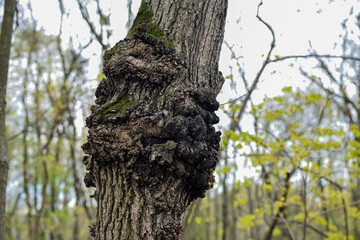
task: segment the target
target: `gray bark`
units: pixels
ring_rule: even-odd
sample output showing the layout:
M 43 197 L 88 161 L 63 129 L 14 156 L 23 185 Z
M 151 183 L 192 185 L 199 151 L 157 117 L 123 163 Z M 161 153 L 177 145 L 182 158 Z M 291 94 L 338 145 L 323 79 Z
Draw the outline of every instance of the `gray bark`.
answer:
M 1 31 L 0 42 L 0 110 L 0 240 L 5 240 L 5 227 L 6 205 L 6 191 L 8 171 L 9 166 L 8 163 L 8 153 L 6 133 L 5 120 L 6 98 L 6 93 L 8 74 L 10 53 L 12 33 L 13 31 L 13 24 L 16 4 L 16 0 L 5 0 L 4 12 Z
M 96 92 L 96 102 L 91 108 L 92 113 L 86 120 L 89 131 L 87 142 L 83 146 L 85 154 L 84 163 L 88 171 L 84 180 L 87 186 L 97 188 L 93 196 L 98 204 L 96 224 L 90 227 L 93 235 L 97 239 L 146 239 L 151 240 L 180 239 L 183 230 L 181 224 L 186 207 L 196 198 L 205 196 L 205 192 L 212 187 L 214 181 L 213 172 L 218 161 L 220 132 L 216 132 L 212 125 L 220 121 L 214 112 L 219 105 L 215 98 L 221 89 L 224 79 L 218 69 L 218 60 L 224 32 L 224 26 L 228 0 L 210 0 L 206 1 L 188 0 L 143 0 L 137 15 L 127 37 L 105 53 L 104 73 L 108 77 L 101 82 Z

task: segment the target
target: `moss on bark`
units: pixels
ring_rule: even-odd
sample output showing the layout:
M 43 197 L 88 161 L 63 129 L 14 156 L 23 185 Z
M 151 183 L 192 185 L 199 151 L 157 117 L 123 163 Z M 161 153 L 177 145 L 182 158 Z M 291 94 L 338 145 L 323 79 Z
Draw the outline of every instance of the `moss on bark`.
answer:
M 117 117 L 127 109 L 132 106 L 136 105 L 137 103 L 138 102 L 131 101 L 127 98 L 129 97 L 124 97 L 120 98 L 115 102 L 106 107 L 101 113 L 102 116 L 105 117 Z
M 162 28 L 152 22 L 154 14 L 150 9 L 148 5 L 145 1 L 146 0 L 142 0 L 141 3 L 138 13 L 131 28 L 130 29 L 127 36 L 131 38 L 135 37 L 137 33 L 139 28 L 143 27 L 146 28 L 146 37 L 156 39 L 161 39 L 165 45 L 173 48 L 174 46 L 167 37 L 165 33 Z

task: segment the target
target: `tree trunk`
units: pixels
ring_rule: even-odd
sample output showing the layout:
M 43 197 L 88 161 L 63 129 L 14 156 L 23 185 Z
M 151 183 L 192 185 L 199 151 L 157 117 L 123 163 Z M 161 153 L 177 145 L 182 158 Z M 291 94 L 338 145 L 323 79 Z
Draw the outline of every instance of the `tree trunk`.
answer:
M 193 236 L 193 232 L 196 227 L 196 222 L 195 220 L 199 213 L 202 199 L 198 199 L 198 200 L 192 202 L 191 206 L 190 207 L 185 215 L 183 223 L 183 228 L 184 230 L 182 235 L 182 239 L 185 240 L 191 240 Z
M 211 200 L 210 194 L 209 193 L 207 199 L 208 201 L 206 209 L 206 239 L 208 240 L 212 240 L 211 229 L 212 231 L 212 223 L 211 219 L 212 215 L 211 208 L 212 201 Z
M 246 186 L 247 193 L 248 197 L 248 209 L 249 213 L 255 215 L 254 199 L 252 197 L 252 186 Z M 250 228 L 250 238 L 252 239 L 256 239 L 256 226 L 254 226 Z
M 230 229 L 230 238 L 231 240 L 235 239 L 234 240 L 238 239 L 238 218 L 240 215 L 242 211 L 241 210 L 241 206 L 240 204 L 236 205 L 234 204 L 237 199 L 237 196 L 239 196 L 240 192 L 239 188 L 236 187 L 235 184 L 233 184 L 233 186 L 230 194 L 230 198 L 229 205 L 231 218 Z M 237 171 L 233 171 L 232 176 L 233 178 L 233 182 L 235 183 L 237 180 Z
M 13 25 L 15 9 L 16 5 L 16 0 L 5 0 L 4 15 L 3 15 L 1 32 L 0 41 L 0 84 L 0 240 L 5 240 L 5 227 L 6 205 L 6 191 L 8 171 L 8 153 L 6 132 L 5 121 L 6 97 L 6 93 L 8 74 L 10 53 L 11 45 L 11 41 L 13 29 Z
M 223 228 L 222 235 L 222 240 L 228 240 L 229 227 L 229 200 L 227 186 L 227 172 L 223 172 L 222 175 L 223 177 L 221 181 L 222 183 L 222 207 L 221 205 L 222 211 L 222 230 Z M 228 144 L 224 150 L 224 167 L 227 167 L 228 165 Z
M 84 162 L 88 171 L 84 180 L 88 187 L 97 187 L 94 196 L 98 204 L 96 224 L 90 228 L 96 239 L 157 239 L 180 239 L 182 231 L 181 224 L 185 209 L 194 199 L 205 196 L 205 192 L 212 187 L 214 181 L 213 172 L 218 159 L 220 134 L 212 125 L 220 121 L 214 112 L 219 105 L 215 98 L 220 90 L 224 80 L 218 69 L 219 54 L 223 38 L 227 0 L 210 0 L 206 1 L 184 0 L 143 0 L 136 18 L 126 38 L 105 53 L 104 73 L 107 77 L 100 84 L 96 92 L 96 104 L 91 107 L 92 114 L 86 120 L 89 131 L 87 142 L 83 147 L 85 153 Z

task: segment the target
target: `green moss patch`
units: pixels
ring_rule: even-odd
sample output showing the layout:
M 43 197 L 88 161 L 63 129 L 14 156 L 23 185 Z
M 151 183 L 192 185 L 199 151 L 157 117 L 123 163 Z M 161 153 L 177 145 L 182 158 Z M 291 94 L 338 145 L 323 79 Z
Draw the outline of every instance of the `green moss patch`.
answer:
M 151 23 L 153 17 L 153 13 L 149 8 L 148 4 L 143 0 L 141 2 L 141 3 L 138 13 L 133 23 L 133 24 L 128 33 L 129 38 L 133 38 L 136 33 L 137 33 L 138 27 L 142 24 L 147 24 Z
M 118 49 L 124 48 L 126 47 L 126 43 L 125 45 L 124 41 L 119 41 L 121 42 L 115 43 L 117 44 L 110 49 L 106 50 L 104 56 L 104 60 L 110 59 L 115 53 L 119 51 Z
M 124 98 L 121 98 L 115 102 L 111 104 L 104 109 L 101 114 L 104 117 L 116 117 L 120 115 L 122 113 L 128 108 L 137 104 L 139 103 L 132 101 L 131 101 L 126 97 L 122 97 Z
M 154 15 L 152 11 L 150 9 L 147 3 L 143 0 L 141 2 L 141 4 L 138 13 L 135 19 L 131 28 L 128 33 L 128 37 L 133 38 L 136 34 L 138 30 L 139 26 L 144 25 L 142 24 L 146 25 L 146 37 L 151 38 L 159 39 L 160 38 L 163 40 L 164 44 L 173 47 L 173 45 L 167 38 L 163 30 L 157 25 L 152 23 L 153 15 Z

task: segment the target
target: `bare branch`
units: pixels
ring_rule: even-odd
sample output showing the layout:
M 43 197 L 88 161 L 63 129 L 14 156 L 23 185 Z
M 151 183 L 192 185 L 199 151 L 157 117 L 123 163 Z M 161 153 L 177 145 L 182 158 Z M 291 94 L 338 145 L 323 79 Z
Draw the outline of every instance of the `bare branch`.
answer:
M 312 230 L 321 236 L 327 238 L 328 236 L 327 234 L 317 228 L 313 226 L 308 223 L 305 223 L 306 225 L 306 227 Z M 304 222 L 303 221 L 295 220 L 287 220 L 288 223 L 292 223 L 301 225 L 304 224 Z
M 245 96 L 247 95 L 245 94 L 243 95 L 242 95 L 239 97 L 235 99 L 229 101 L 225 103 L 220 104 L 220 106 L 222 106 L 233 103 L 239 100 Z
M 288 56 L 278 57 L 275 59 L 271 59 L 270 62 L 273 63 L 286 60 L 289 59 L 307 58 L 323 58 L 334 59 L 351 60 L 356 61 L 360 61 L 360 58 L 355 57 L 351 56 L 340 56 L 325 54 L 326 55 L 313 54 L 309 54 L 307 55 L 292 55 Z
M 109 46 L 103 42 L 103 38 L 102 33 L 98 34 L 93 23 L 91 22 L 89 14 L 87 10 L 83 4 L 82 4 L 80 0 L 77 0 L 78 5 L 83 18 L 88 25 L 92 33 L 95 37 L 98 42 L 101 46 L 103 50 L 106 50 Z
M 312 221 L 318 216 L 324 215 L 329 213 L 332 212 L 342 209 L 345 207 L 353 206 L 356 205 L 360 204 L 360 199 L 356 201 L 345 205 L 343 205 L 330 209 L 327 210 L 319 213 L 315 215 L 310 219 L 309 220 L 308 222 L 311 222 Z
M 257 74 L 248 91 L 243 101 L 242 106 L 239 111 L 236 117 L 236 118 L 240 120 L 241 119 L 244 112 L 247 104 L 251 97 L 251 95 L 256 88 L 257 85 L 266 67 L 271 61 L 270 62 L 270 57 L 272 52 L 275 47 L 275 44 L 276 40 L 274 31 L 272 27 L 260 17 L 259 12 L 260 8 L 263 3 L 261 0 L 257 8 L 257 14 L 256 16 L 260 22 L 264 24 L 268 29 L 271 33 L 272 37 L 272 41 L 268 52 L 266 58 L 263 63 L 262 66 Z M 231 124 L 230 129 L 235 129 L 235 128 L 239 129 L 239 127 L 234 120 Z

